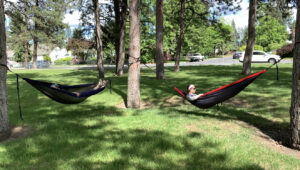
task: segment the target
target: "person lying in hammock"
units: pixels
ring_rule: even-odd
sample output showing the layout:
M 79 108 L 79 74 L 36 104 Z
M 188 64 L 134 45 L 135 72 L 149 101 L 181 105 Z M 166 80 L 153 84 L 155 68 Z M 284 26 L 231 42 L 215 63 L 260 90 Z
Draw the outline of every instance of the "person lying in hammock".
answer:
M 202 95 L 204 94 L 196 94 L 196 90 L 195 85 L 191 84 L 187 86 L 187 92 L 186 99 L 190 101 L 193 101 L 197 99 Z
M 93 87 L 93 90 L 96 90 L 105 86 L 106 85 L 106 81 L 104 80 L 99 79 L 99 80 L 95 87 Z M 54 88 L 62 90 L 59 86 L 58 84 L 52 84 L 51 87 Z M 80 92 L 71 92 L 77 96 L 80 96 Z

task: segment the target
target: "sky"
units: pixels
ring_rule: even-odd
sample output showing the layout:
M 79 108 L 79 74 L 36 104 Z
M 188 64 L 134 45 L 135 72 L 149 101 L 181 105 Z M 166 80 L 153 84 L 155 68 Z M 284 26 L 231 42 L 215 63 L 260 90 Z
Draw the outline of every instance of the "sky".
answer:
M 248 0 L 243 0 L 240 4 L 240 5 L 242 9 L 239 11 L 237 13 L 224 16 L 223 16 L 225 20 L 228 24 L 231 24 L 232 20 L 236 21 L 235 22 L 236 27 L 239 28 L 243 28 L 247 26 L 248 24 L 248 18 L 249 10 L 248 12 L 249 2 L 246 1 Z

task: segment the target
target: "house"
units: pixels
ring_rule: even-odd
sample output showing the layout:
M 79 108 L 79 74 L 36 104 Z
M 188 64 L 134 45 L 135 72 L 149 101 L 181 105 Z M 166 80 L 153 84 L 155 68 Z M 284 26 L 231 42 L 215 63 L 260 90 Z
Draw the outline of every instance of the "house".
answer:
M 67 51 L 67 49 L 63 48 L 55 47 L 57 48 L 55 48 L 51 51 L 49 55 L 51 59 L 52 63 L 53 62 L 58 59 L 62 59 L 66 57 L 70 57 L 72 56 L 72 52 L 71 51 Z
M 12 61 L 14 61 L 14 53 L 7 45 L 7 60 Z

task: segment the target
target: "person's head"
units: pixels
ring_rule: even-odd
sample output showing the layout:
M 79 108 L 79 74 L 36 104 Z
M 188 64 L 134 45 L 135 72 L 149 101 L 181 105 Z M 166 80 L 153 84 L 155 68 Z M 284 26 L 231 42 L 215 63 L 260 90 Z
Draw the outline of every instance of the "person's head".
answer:
M 190 93 L 195 93 L 196 91 L 195 85 L 191 84 L 187 86 L 187 92 Z

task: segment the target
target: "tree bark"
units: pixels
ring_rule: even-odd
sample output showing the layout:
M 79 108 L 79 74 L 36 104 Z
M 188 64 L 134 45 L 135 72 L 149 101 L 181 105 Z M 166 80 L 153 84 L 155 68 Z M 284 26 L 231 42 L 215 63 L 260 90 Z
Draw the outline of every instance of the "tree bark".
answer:
M 118 69 L 117 65 L 118 67 L 119 56 L 120 40 L 120 28 L 121 30 L 120 25 L 120 0 L 113 0 L 114 5 L 115 21 L 115 26 L 114 31 L 115 35 L 114 36 L 115 44 L 114 42 L 115 48 L 115 54 L 116 60 L 115 58 L 116 64 L 116 74 Z
M 127 107 L 130 108 L 139 108 L 140 106 L 140 0 L 131 0 L 130 3 L 130 20 L 129 45 L 129 60 L 128 81 L 127 102 Z
M 103 56 L 102 44 L 101 35 L 100 17 L 99 12 L 99 5 L 98 0 L 93 0 L 94 6 L 95 21 L 96 25 L 96 41 L 97 59 L 98 77 L 100 78 L 104 78 L 104 73 Z
M 25 64 L 25 68 L 28 68 L 28 64 L 29 54 L 29 44 L 27 41 L 25 44 L 24 52 Z
M 256 14 L 257 4 L 257 0 L 250 0 L 249 7 L 249 12 L 248 29 L 248 36 L 247 45 L 246 49 L 243 63 L 243 67 L 242 74 L 245 75 L 250 74 L 251 72 L 251 64 L 253 51 L 255 43 L 255 28 Z
M 8 111 L 7 96 L 6 85 L 7 71 L 5 67 L 1 66 L 0 67 L 0 141 L 5 139 L 9 137 L 10 133 L 9 120 Z M 4 64 L 5 65 L 7 64 L 6 45 L 6 40 L 5 21 L 4 8 L 4 4 L 3 0 L 0 0 L 0 64 Z
M 300 1 L 298 1 L 297 4 L 298 8 L 297 12 L 296 25 L 295 42 L 294 44 L 293 65 L 293 70 L 292 91 L 291 98 L 290 117 L 291 137 L 291 144 L 293 148 L 300 149 L 300 11 L 299 13 L 300 7 Z
M 122 0 L 122 5 L 121 18 L 120 22 L 121 26 L 120 33 L 120 37 L 119 42 L 120 40 L 119 46 L 118 61 L 116 62 L 117 64 L 116 74 L 119 76 L 123 74 L 123 69 L 125 61 L 125 47 L 126 29 L 126 23 L 127 13 L 127 9 L 128 3 L 127 5 L 127 0 Z
M 155 56 L 156 62 L 156 78 L 159 79 L 164 79 L 164 68 L 163 49 L 163 0 L 156 0 L 156 58 Z
M 38 38 L 36 34 L 37 34 L 37 29 L 38 31 L 39 27 L 37 23 L 36 22 L 34 26 L 35 30 L 35 34 L 33 38 L 34 44 L 33 52 L 33 56 L 32 60 L 33 62 L 33 69 L 36 69 L 37 67 L 36 60 L 37 62 L 37 58 L 38 42 Z M 39 0 L 34 1 L 36 2 L 36 7 L 39 7 Z
M 175 70 L 173 71 L 177 72 L 180 71 L 179 65 L 180 61 L 180 58 L 182 45 L 184 41 L 185 24 L 185 0 L 180 0 L 181 4 L 180 21 L 180 33 L 177 44 L 175 58 L 176 58 L 175 65 Z

